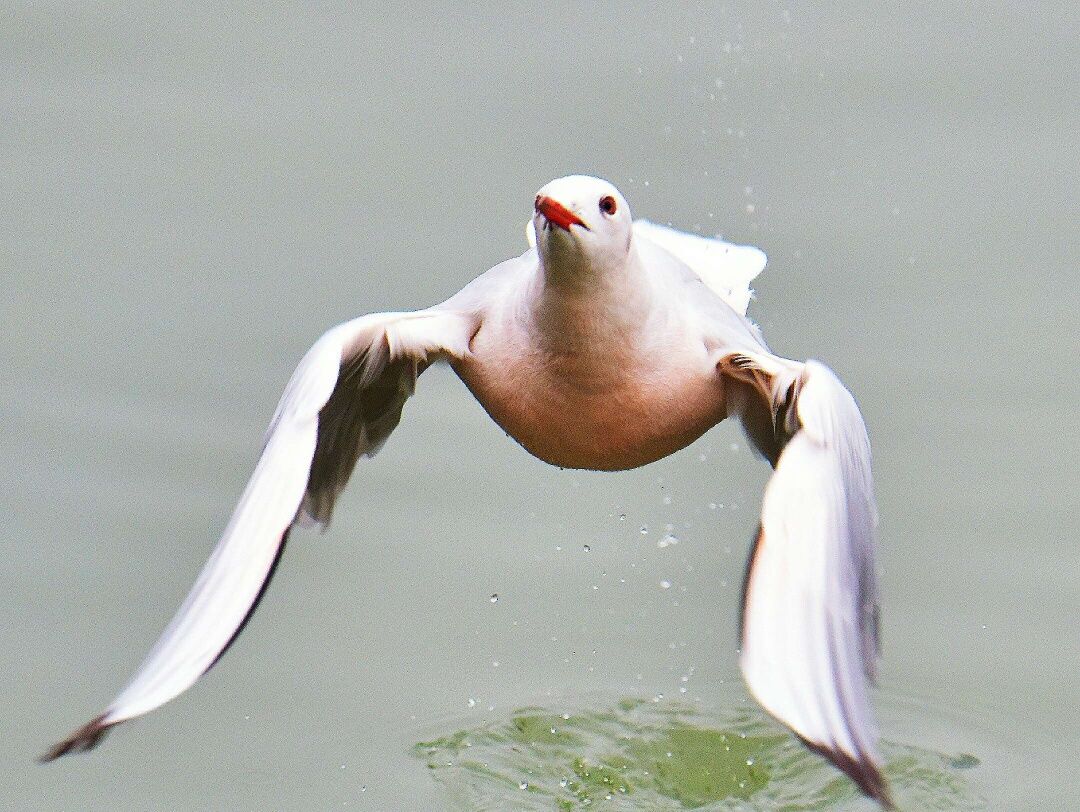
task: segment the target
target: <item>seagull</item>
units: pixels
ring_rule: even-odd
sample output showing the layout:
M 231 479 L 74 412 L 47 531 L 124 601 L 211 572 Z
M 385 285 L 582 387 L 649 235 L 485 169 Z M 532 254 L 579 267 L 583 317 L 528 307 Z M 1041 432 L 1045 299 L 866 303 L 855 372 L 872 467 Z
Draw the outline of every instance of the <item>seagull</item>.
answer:
M 533 456 L 561 468 L 613 471 L 637 468 L 681 450 L 728 416 L 739 418 L 754 448 L 773 466 L 744 580 L 739 627 L 740 665 L 748 690 L 764 709 L 886 808 L 892 808 L 868 693 L 879 654 L 875 545 L 877 520 L 868 436 L 857 403 L 835 374 L 819 361 L 796 362 L 773 354 L 747 313 L 752 281 L 766 264 L 764 252 L 634 219 L 625 198 L 609 181 L 575 174 L 552 181 L 539 190 L 527 230 L 529 250 L 492 268 L 444 302 L 422 311 L 367 314 L 329 329 L 306 353 L 288 383 L 267 429 L 258 463 L 218 543 L 184 602 L 131 680 L 104 711 L 43 755 L 43 761 L 96 746 L 109 729 L 157 708 L 191 686 L 220 660 L 250 619 L 276 571 L 290 533 L 295 526 L 325 525 L 359 458 L 375 455 L 395 429 L 420 374 L 434 362 L 447 362 L 496 423 Z

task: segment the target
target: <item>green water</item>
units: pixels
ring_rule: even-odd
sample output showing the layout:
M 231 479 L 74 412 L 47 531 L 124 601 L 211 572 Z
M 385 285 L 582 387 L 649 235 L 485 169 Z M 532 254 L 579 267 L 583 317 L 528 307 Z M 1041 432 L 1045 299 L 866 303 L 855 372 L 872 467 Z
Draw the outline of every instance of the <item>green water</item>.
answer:
M 855 787 L 754 712 L 711 716 L 690 705 L 661 700 L 625 699 L 609 710 L 553 711 L 541 708 L 522 708 L 504 719 L 417 744 L 413 751 L 443 788 L 449 807 L 456 809 L 599 810 L 795 810 L 844 810 L 866 808 Z M 968 810 L 984 808 L 984 801 L 968 783 L 966 772 L 980 764 L 971 754 L 946 754 L 886 741 L 882 750 L 895 799 L 901 809 Z

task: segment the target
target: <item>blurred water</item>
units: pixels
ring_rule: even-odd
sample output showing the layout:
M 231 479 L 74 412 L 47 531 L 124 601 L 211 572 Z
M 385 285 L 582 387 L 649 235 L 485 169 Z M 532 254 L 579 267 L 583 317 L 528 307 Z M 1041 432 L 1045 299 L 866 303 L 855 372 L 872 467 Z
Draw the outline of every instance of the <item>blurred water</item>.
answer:
M 380 457 L 359 469 L 328 534 L 297 536 L 266 599 L 240 642 L 205 681 L 163 710 L 110 736 L 98 752 L 41 768 L 32 757 L 110 700 L 184 596 L 248 476 L 267 418 L 294 363 L 324 327 L 362 312 L 426 306 L 521 247 L 534 189 L 571 170 L 605 175 L 622 188 L 638 215 L 762 246 L 771 258 L 750 309 L 779 353 L 826 358 L 858 396 L 872 433 L 882 515 L 885 656 L 877 707 L 892 751 L 974 756 L 962 790 L 994 809 L 1072 809 L 1080 805 L 1077 601 L 1076 342 L 1078 17 L 1073 4 L 707 5 L 654 11 L 553 1 L 537 8 L 486 4 L 410 7 L 4 4 L 0 13 L 0 373 L 3 377 L 0 478 L 7 531 L 0 538 L 1 804 L 16 809 L 436 809 L 452 796 L 414 754 L 415 743 L 510 721 L 521 706 L 603 715 L 623 696 L 679 699 L 717 729 L 747 706 L 734 663 L 736 594 L 766 472 L 732 426 L 649 468 L 619 475 L 560 472 L 537 463 L 503 436 L 446 369 L 427 372 L 399 430 Z M 656 546 L 671 526 L 679 545 Z

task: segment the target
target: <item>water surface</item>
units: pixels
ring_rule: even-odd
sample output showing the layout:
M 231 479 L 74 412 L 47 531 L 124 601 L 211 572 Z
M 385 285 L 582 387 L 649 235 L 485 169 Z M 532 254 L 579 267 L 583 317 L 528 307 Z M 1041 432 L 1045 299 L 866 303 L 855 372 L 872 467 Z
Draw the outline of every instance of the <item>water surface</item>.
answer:
M 31 759 L 110 700 L 173 613 L 222 528 L 256 456 L 263 429 L 293 364 L 326 326 L 363 312 L 424 306 L 447 296 L 501 258 L 519 253 L 534 190 L 552 177 L 579 170 L 610 177 L 640 215 L 762 246 L 771 258 L 750 311 L 778 353 L 826 359 L 857 395 L 872 433 L 881 513 L 885 651 L 877 709 L 898 787 L 939 808 L 1068 809 L 1080 807 L 1074 757 L 1080 743 L 1076 434 L 1077 106 L 1076 12 L 1072 4 L 903 5 L 705 4 L 647 13 L 636 6 L 551 2 L 525 9 L 483 4 L 414 8 L 189 4 L 7 4 L 0 15 L 0 380 L 0 503 L 8 520 L 0 541 L 1 804 L 20 809 L 444 809 L 468 782 L 415 756 L 417 743 L 507 730 L 522 707 L 602 719 L 647 742 L 675 733 L 660 720 L 619 715 L 622 698 L 685 702 L 704 745 L 749 721 L 775 765 L 795 758 L 813 779 L 770 780 L 728 808 L 766 808 L 769 797 L 831 808 L 869 808 L 752 711 L 736 673 L 737 590 L 768 470 L 727 425 L 670 459 L 625 475 L 561 472 L 538 463 L 500 433 L 447 370 L 428 371 L 386 451 L 359 470 L 326 535 L 297 534 L 266 599 L 239 643 L 205 681 L 162 710 L 111 735 L 97 752 L 41 768 Z M 902 785 L 907 755 L 939 783 Z M 592 757 L 589 742 L 561 745 L 560 765 Z M 491 742 L 489 756 L 504 769 L 514 754 Z M 655 785 L 622 799 L 661 797 Z M 686 805 L 683 785 L 663 803 Z

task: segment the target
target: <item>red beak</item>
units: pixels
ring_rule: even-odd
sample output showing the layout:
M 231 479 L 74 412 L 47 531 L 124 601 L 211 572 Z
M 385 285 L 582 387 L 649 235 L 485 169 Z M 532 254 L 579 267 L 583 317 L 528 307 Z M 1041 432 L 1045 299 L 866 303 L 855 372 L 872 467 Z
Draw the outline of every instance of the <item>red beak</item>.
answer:
M 588 230 L 590 230 L 583 220 L 558 202 L 553 199 L 543 195 L 537 195 L 535 202 L 535 210 L 541 214 L 547 221 L 569 232 L 571 225 L 578 225 Z

